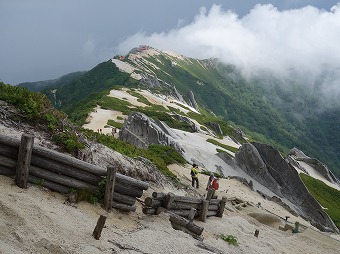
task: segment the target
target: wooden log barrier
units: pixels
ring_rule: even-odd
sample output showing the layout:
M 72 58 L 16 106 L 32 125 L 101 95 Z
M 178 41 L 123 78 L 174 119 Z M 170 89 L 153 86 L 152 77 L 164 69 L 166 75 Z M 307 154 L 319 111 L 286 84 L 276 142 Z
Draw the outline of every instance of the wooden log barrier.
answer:
M 62 165 L 75 168 L 83 172 L 86 172 L 98 176 L 107 176 L 107 170 L 100 167 L 75 158 L 71 156 L 67 155 L 42 147 L 34 145 L 32 152 L 32 157 L 40 157 L 40 162 L 44 158 L 61 164 Z M 0 153 L 2 155 L 4 150 L 6 154 L 17 154 L 17 150 L 20 145 L 20 141 L 16 139 L 11 138 L 4 135 L 0 134 Z M 116 177 L 116 181 L 122 185 L 126 185 L 131 187 L 135 187 L 139 189 L 146 190 L 149 186 L 149 184 L 140 180 L 134 179 L 130 177 L 117 173 Z
M 107 167 L 108 175 L 104 197 L 104 208 L 106 211 L 110 211 L 112 209 L 113 199 L 113 195 L 115 182 L 117 170 L 118 169 L 114 166 L 109 166 Z
M 19 149 L 18 156 L 18 160 L 16 166 L 16 172 L 15 181 L 17 186 L 21 188 L 27 188 L 28 178 L 29 172 L 29 168 L 31 160 L 33 146 L 34 140 L 34 136 L 26 134 L 23 134 L 21 138 L 21 143 Z

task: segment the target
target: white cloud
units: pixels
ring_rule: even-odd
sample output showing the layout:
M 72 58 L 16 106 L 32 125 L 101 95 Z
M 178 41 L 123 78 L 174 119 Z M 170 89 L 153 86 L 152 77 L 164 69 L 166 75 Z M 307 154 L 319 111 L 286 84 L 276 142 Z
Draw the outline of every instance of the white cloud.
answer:
M 291 75 L 292 72 L 303 77 L 309 76 L 311 83 L 326 71 L 334 72 L 333 79 L 324 84 L 325 90 L 334 96 L 334 91 L 339 94 L 340 88 L 338 71 L 340 67 L 340 49 L 338 45 L 340 41 L 340 4 L 334 6 L 328 11 L 309 6 L 303 8 L 280 11 L 271 4 L 262 5 L 258 4 L 246 15 L 242 17 L 231 11 L 225 11 L 219 6 L 214 5 L 208 12 L 204 7 L 191 23 L 181 27 L 177 27 L 167 32 L 150 34 L 140 33 L 134 34 L 119 45 L 120 52 L 125 53 L 132 48 L 141 44 L 146 44 L 156 48 L 172 50 L 187 56 L 198 58 L 205 58 L 216 57 L 227 63 L 232 63 L 241 67 L 249 73 L 263 68 L 282 75 Z

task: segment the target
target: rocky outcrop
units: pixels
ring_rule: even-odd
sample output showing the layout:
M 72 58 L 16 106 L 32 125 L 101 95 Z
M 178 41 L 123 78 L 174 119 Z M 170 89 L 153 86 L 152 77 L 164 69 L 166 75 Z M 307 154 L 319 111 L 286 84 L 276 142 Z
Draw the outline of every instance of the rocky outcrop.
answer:
M 174 115 L 170 115 L 174 118 L 182 122 L 188 123 L 190 126 L 193 132 L 199 132 L 200 130 L 200 126 L 199 126 L 189 118 L 188 117 L 176 114 L 172 114 Z
M 192 107 L 197 110 L 198 110 L 198 105 L 195 99 L 193 92 L 190 90 L 188 93 L 188 105 Z
M 159 121 L 155 121 L 144 114 L 139 112 L 134 112 L 129 115 L 128 120 L 125 120 L 124 124 L 119 134 L 119 139 L 126 141 L 138 147 L 143 148 L 147 148 L 151 144 L 160 144 L 172 147 L 178 151 L 178 152 L 183 153 L 183 150 L 175 140 L 177 137 L 168 126 L 164 123 Z
M 264 161 L 256 148 L 253 144 L 247 143 L 241 146 L 238 153 L 235 154 L 235 160 L 238 165 L 250 176 L 257 180 L 257 181 L 271 190 L 278 196 L 282 197 L 281 188 L 271 174 L 268 173 L 267 165 Z
M 293 157 L 297 162 L 300 161 L 302 161 L 306 163 L 310 166 L 314 168 L 317 172 L 330 182 L 334 184 L 336 184 L 340 185 L 340 182 L 328 168 L 327 165 L 324 164 L 318 160 L 314 158 L 311 158 L 305 155 L 303 152 L 296 148 L 292 148 L 294 149 L 291 149 L 288 155 Z
M 237 164 L 246 172 L 256 180 L 272 191 L 277 195 L 286 199 L 298 207 L 299 209 L 298 213 L 308 220 L 320 230 L 325 231 L 339 232 L 339 231 L 326 212 L 325 213 L 320 205 L 307 190 L 294 167 L 282 157 L 280 153 L 272 147 L 268 145 L 257 143 L 253 143 L 249 144 L 244 144 L 239 150 L 235 157 Z
M 223 133 L 221 129 L 219 124 L 215 122 L 207 122 L 206 125 L 207 125 L 218 135 L 223 135 Z

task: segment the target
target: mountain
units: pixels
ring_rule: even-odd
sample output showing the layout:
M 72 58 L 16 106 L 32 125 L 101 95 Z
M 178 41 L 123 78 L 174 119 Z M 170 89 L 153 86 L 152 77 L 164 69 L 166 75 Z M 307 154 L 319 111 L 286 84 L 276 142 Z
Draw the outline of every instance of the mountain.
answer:
M 59 122 L 52 117 L 58 115 L 49 108 L 41 107 L 48 104 L 42 94 L 30 93 L 23 89 L 1 85 L 1 99 L 14 103 L 24 112 L 28 113 L 35 112 L 29 118 L 34 121 L 35 126 L 41 125 L 45 121 L 51 137 L 67 148 L 77 148 L 77 155 L 92 161 L 98 156 L 99 147 L 94 145 L 93 141 L 85 142 L 88 138 L 101 142 L 115 151 L 134 158 L 142 157 L 147 158 L 157 166 L 163 174 L 176 178 L 174 174 L 165 166 L 172 163 L 183 163 L 178 155 L 167 146 L 173 147 L 184 157 L 185 161 L 197 164 L 206 172 L 212 171 L 219 176 L 238 179 L 248 186 L 252 190 L 257 192 L 265 199 L 282 205 L 287 212 L 308 222 L 322 231 L 339 232 L 335 224 L 339 225 L 339 213 L 337 208 L 339 191 L 330 191 L 330 185 L 339 187 L 336 178 L 317 160 L 304 156 L 302 152 L 296 150 L 293 154 L 297 157 L 284 158 L 272 147 L 254 142 L 240 145 L 239 141 L 246 139 L 242 133 L 231 135 L 224 135 L 225 126 L 221 125 L 220 131 L 218 123 L 207 125 L 200 118 L 194 119 L 198 114 L 196 109 L 173 97 L 156 94 L 146 90 L 138 89 L 110 89 L 110 95 L 100 99 L 96 108 L 89 116 L 87 129 L 92 129 L 92 132 L 84 130 L 84 133 L 76 133 L 73 126 L 68 126 L 65 119 Z M 307 190 L 299 175 L 299 169 L 310 175 L 311 167 L 318 174 L 323 176 L 322 180 L 328 184 L 321 192 L 317 192 L 319 203 Z M 111 137 L 111 132 L 104 134 L 125 118 L 124 124 L 117 127 L 119 131 L 119 139 Z M 116 156 L 107 154 L 99 160 L 99 163 L 110 163 Z M 327 203 L 322 202 L 327 194 L 333 199 L 327 199 Z M 324 211 L 320 204 L 329 209 L 329 214 Z M 218 138 L 217 133 L 223 132 L 223 137 Z M 186 125 L 176 125 L 184 121 Z M 169 127 L 166 121 L 175 126 Z M 77 142 L 84 145 L 76 147 Z M 192 114 L 193 118 L 184 116 Z M 161 118 L 161 121 L 152 118 Z M 179 119 L 171 122 L 170 119 Z M 151 116 L 141 113 L 143 111 Z M 302 162 L 308 164 L 307 168 Z M 139 173 L 143 168 L 137 170 Z M 183 127 L 186 131 L 180 130 Z
M 222 121 L 238 127 L 255 139 L 275 146 L 283 153 L 287 153 L 291 148 L 295 147 L 324 162 L 331 168 L 335 175 L 340 176 L 340 107 L 323 108 L 321 98 L 316 90 L 308 90 L 303 83 L 293 80 L 284 80 L 265 72 L 259 74 L 250 78 L 243 75 L 241 70 L 235 66 L 222 63 L 217 59 L 210 59 L 202 60 L 190 58 L 167 51 L 160 51 L 147 46 L 143 46 L 132 50 L 125 56 L 118 56 L 106 62 L 100 64 L 67 84 L 59 85 L 50 85 L 41 90 L 54 102 L 56 107 L 65 111 L 73 121 L 84 124 L 87 116 L 97 104 L 108 106 L 104 95 L 109 94 L 109 89 L 122 87 L 137 88 L 143 88 L 167 95 L 171 95 L 189 105 L 197 103 L 201 112 L 205 112 L 207 116 L 216 116 Z M 29 88 L 37 84 L 31 83 Z M 205 122 L 209 122 L 208 117 Z

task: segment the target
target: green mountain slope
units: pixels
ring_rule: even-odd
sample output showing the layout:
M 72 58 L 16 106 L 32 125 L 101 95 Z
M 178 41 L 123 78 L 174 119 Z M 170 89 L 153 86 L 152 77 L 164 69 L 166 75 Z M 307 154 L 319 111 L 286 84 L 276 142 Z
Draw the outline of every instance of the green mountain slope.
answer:
M 164 93 L 170 92 L 172 85 L 176 88 L 187 102 L 189 100 L 188 92 L 192 91 L 199 106 L 207 112 L 212 112 L 222 120 L 236 124 L 258 141 L 269 143 L 283 152 L 287 152 L 291 147 L 296 147 L 308 154 L 326 163 L 339 178 L 340 174 L 340 109 L 325 110 L 321 111 L 317 110 L 320 103 L 317 93 L 309 92 L 302 85 L 291 81 L 289 90 L 280 79 L 264 74 L 250 80 L 243 77 L 239 69 L 234 66 L 220 63 L 217 59 L 199 60 L 151 49 L 146 51 L 128 54 L 122 62 L 134 68 L 134 76 L 143 75 L 140 80 L 131 79 L 128 73 L 121 72 L 111 61 L 102 63 L 69 83 L 58 87 L 55 96 L 51 94 L 52 86 L 41 91 L 55 101 L 58 108 L 62 109 L 72 116 L 71 119 L 81 121 L 92 108 L 107 95 L 110 88 L 117 87 L 146 87 Z

